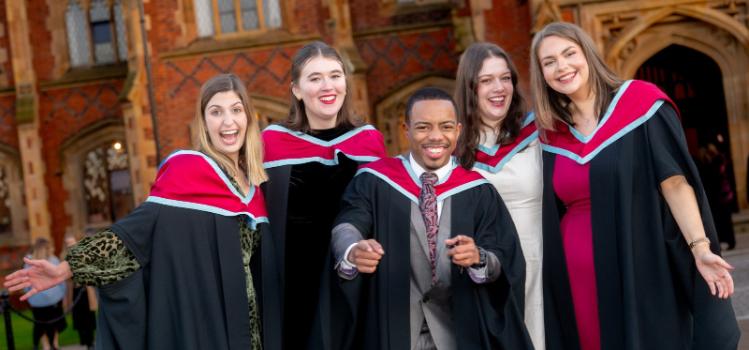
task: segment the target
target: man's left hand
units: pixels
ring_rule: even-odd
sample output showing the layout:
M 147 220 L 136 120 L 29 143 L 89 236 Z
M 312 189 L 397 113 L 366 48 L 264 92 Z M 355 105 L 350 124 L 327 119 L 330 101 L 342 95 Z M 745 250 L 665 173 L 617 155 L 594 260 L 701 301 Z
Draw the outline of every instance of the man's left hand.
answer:
M 445 244 L 449 247 L 448 256 L 452 257 L 452 262 L 457 265 L 468 268 L 480 262 L 480 256 L 478 248 L 475 244 L 474 240 L 471 237 L 463 235 L 458 235 L 445 241 Z

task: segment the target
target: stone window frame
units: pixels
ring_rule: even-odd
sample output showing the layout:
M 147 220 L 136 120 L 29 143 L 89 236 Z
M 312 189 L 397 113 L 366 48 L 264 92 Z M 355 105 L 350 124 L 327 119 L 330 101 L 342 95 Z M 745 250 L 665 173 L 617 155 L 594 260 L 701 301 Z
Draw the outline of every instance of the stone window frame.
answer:
M 239 38 L 249 36 L 255 36 L 284 28 L 287 24 L 287 19 L 285 2 L 280 0 L 255 0 L 258 28 L 243 29 L 242 20 L 241 0 L 222 0 L 233 3 L 234 9 L 234 24 L 237 31 L 227 32 L 223 32 L 221 26 L 221 21 L 219 11 L 219 0 L 183 0 L 185 4 L 192 8 L 192 12 L 188 18 L 188 24 L 194 27 L 192 29 L 196 39 L 207 39 L 211 38 L 220 39 L 226 39 Z M 274 25 L 267 23 L 265 1 L 274 2 L 278 12 L 278 23 Z M 206 7 L 209 7 L 211 12 L 209 16 L 205 15 Z M 204 27 L 200 24 L 204 21 L 210 21 L 210 25 L 206 22 Z
M 406 15 L 411 13 L 428 11 L 436 8 L 455 7 L 462 4 L 464 0 L 414 0 L 410 1 L 394 0 L 380 0 L 382 6 L 383 14 L 390 16 L 397 15 Z
M 124 126 L 120 120 L 103 120 L 82 130 L 63 143 L 60 148 L 61 164 L 65 164 L 62 169 L 63 188 L 69 194 L 64 204 L 65 212 L 70 218 L 70 224 L 66 229 L 66 233 L 74 234 L 88 230 L 100 230 L 108 227 L 113 223 L 105 221 L 93 224 L 88 222 L 83 186 L 83 165 L 84 158 L 88 152 L 98 147 L 118 141 L 122 142 L 123 147 L 126 148 L 127 140 Z M 133 206 L 137 206 L 134 190 L 135 186 L 133 174 L 132 155 L 128 155 L 128 168 L 131 172 L 130 176 L 131 188 L 133 188 Z
M 26 205 L 24 187 L 22 170 L 20 164 L 20 159 L 17 151 L 7 146 L 0 144 L 0 165 L 6 173 L 9 190 L 9 194 L 11 215 L 11 234 L 0 234 L 0 245 L 7 246 L 14 246 L 28 243 L 29 231 L 28 214 Z
M 63 18 L 64 22 L 65 36 L 69 53 L 68 60 L 72 68 L 83 68 L 97 66 L 119 64 L 127 62 L 128 54 L 127 34 L 124 3 L 128 0 L 65 0 Z M 97 54 L 92 25 L 92 4 L 102 2 L 106 6 L 111 38 L 112 61 L 97 59 Z M 78 6 L 82 13 L 75 17 L 70 11 L 74 4 Z M 87 51 L 87 55 L 79 58 L 74 56 L 75 52 L 80 50 Z M 80 38 L 85 38 L 83 42 L 75 41 Z
M 375 119 L 373 123 L 383 134 L 385 141 L 385 145 L 389 155 L 396 155 L 407 151 L 409 147 L 404 128 L 406 102 L 409 96 L 419 89 L 427 86 L 436 87 L 448 93 L 454 91 L 455 83 L 454 79 L 442 76 L 433 75 L 429 75 L 405 82 L 391 89 L 374 107 L 375 115 Z

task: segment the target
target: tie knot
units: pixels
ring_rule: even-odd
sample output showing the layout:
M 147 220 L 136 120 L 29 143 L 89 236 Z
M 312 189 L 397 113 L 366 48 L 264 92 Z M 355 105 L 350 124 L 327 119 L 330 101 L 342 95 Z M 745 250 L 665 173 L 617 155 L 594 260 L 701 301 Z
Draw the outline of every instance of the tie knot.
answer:
M 432 172 L 424 172 L 420 177 L 422 184 L 427 185 L 434 185 L 437 181 L 438 178 L 436 174 Z

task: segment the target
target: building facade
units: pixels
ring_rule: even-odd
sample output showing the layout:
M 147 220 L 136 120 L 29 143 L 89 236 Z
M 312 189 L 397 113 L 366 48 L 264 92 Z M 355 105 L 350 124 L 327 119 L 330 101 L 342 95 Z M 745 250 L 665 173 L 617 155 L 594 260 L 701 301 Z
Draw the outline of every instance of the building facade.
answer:
M 608 61 L 624 78 L 644 78 L 658 82 L 684 107 L 686 129 L 695 146 L 720 134 L 733 161 L 733 173 L 741 205 L 746 207 L 746 156 L 749 152 L 747 71 L 749 38 L 746 1 L 702 0 L 619 1 L 575 0 L 50 0 L 0 1 L 0 270 L 17 264 L 29 243 L 37 237 L 49 237 L 59 250 L 63 235 L 105 228 L 146 199 L 159 161 L 174 150 L 191 147 L 189 126 L 201 84 L 216 73 L 233 72 L 246 82 L 262 125 L 285 118 L 289 109 L 290 65 L 294 52 L 309 41 L 322 40 L 339 49 L 349 70 L 355 111 L 384 132 L 389 153 L 396 154 L 406 147 L 401 128 L 405 98 L 416 89 L 429 85 L 452 89 L 459 55 L 473 41 L 492 41 L 509 51 L 520 71 L 523 91 L 528 91 L 528 51 L 533 32 L 552 20 L 577 22 L 591 34 Z M 681 69 L 662 62 L 682 61 Z

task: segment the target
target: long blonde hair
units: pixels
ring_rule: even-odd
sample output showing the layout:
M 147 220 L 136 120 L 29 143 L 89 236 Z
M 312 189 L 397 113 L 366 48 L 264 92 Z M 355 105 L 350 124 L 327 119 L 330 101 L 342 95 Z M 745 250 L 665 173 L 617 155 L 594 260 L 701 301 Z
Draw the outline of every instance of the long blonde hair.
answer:
M 50 243 L 47 239 L 43 238 L 37 238 L 33 246 L 31 253 L 32 259 L 43 259 L 45 260 L 49 258 L 54 256 Z
M 217 162 L 232 177 L 244 172 L 251 185 L 259 185 L 267 180 L 267 175 L 263 166 L 263 147 L 258 122 L 251 102 L 245 86 L 235 74 L 221 74 L 210 79 L 202 85 L 199 98 L 197 103 L 195 116 L 192 123 L 194 149 L 204 153 Z M 234 91 L 241 101 L 247 117 L 247 128 L 244 141 L 239 153 L 239 170 L 235 165 L 233 161 L 226 155 L 218 151 L 210 140 L 205 119 L 205 109 L 209 101 L 216 93 Z
M 531 62 L 531 89 L 534 96 L 534 108 L 537 122 L 540 128 L 546 130 L 555 130 L 554 125 L 557 120 L 573 125 L 572 117 L 568 108 L 571 101 L 566 95 L 558 93 L 547 84 L 544 78 L 538 51 L 541 43 L 547 37 L 554 36 L 571 41 L 580 46 L 589 68 L 588 85 L 595 97 L 595 109 L 598 113 L 599 120 L 612 100 L 614 94 L 623 82 L 606 64 L 599 53 L 591 37 L 577 25 L 563 22 L 554 22 L 547 25 L 540 31 L 536 33 L 532 41 L 530 58 Z

